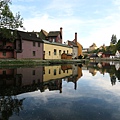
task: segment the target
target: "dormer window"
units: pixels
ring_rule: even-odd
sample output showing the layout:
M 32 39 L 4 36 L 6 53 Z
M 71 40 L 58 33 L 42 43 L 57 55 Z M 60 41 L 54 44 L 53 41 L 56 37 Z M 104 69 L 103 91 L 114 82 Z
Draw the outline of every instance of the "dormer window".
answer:
M 55 42 L 55 39 L 53 37 L 53 42 Z
M 39 34 L 38 33 L 36 34 L 37 38 L 39 38 Z

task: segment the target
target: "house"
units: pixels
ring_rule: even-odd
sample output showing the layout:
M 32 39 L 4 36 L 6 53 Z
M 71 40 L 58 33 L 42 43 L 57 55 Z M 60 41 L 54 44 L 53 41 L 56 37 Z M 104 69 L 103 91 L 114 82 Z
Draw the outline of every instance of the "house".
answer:
M 97 48 L 96 44 L 94 43 L 89 47 L 89 51 L 96 50 Z
M 62 53 L 61 58 L 62 59 L 72 59 L 72 54 Z
M 12 37 L 8 39 L 4 38 L 1 34 L 0 38 L 1 36 L 0 45 L 0 58 L 10 58 L 8 59 L 12 58 L 17 59 L 36 58 L 43 59 L 43 43 L 39 36 L 36 33 L 32 32 L 14 31 L 16 30 L 8 30 L 8 33 L 9 31 L 11 35 L 15 36 L 14 39 L 14 41 L 12 41 Z
M 16 31 L 8 30 L 6 30 L 7 34 L 11 35 L 11 37 L 9 38 L 5 38 L 1 32 L 0 35 L 0 58 L 4 59 L 5 58 L 14 58 L 14 48 L 15 46 L 13 41 L 12 40 L 12 36 L 16 34 Z
M 92 54 L 88 57 L 91 59 L 95 59 L 99 56 L 95 53 L 93 54 Z
M 40 38 L 45 40 L 48 35 L 48 32 L 44 31 L 46 30 L 41 29 L 40 33 L 36 32 L 39 34 Z
M 55 42 L 50 42 L 46 40 L 43 40 L 44 44 L 43 49 L 44 47 L 44 53 L 43 51 L 44 56 L 43 59 L 62 59 L 64 55 L 65 56 L 67 56 L 63 59 L 72 59 L 72 47 L 68 46 L 68 45 Z
M 73 47 L 72 55 L 72 59 L 78 58 L 78 52 L 77 39 L 77 33 L 75 33 L 75 41 L 77 42 L 71 41 L 68 40 L 66 43 L 68 45 L 72 47 Z
M 116 59 L 117 58 L 120 58 L 120 51 L 118 49 L 115 54 Z
M 54 42 L 63 44 L 62 43 L 62 27 L 60 27 L 60 31 L 50 31 L 47 35 L 46 40 L 48 40 L 50 42 Z
M 110 57 L 110 53 L 102 53 L 102 58 L 109 58 Z
M 18 37 L 15 41 L 15 47 L 14 58 L 19 59 L 24 59 L 28 58 L 27 59 L 29 58 L 36 59 L 36 58 L 43 59 L 43 43 L 39 36 L 37 36 L 37 34 L 33 32 L 28 32 L 18 31 Z
M 73 53 L 72 58 L 75 59 L 73 58 L 78 58 L 83 55 L 82 52 L 82 48 L 83 48 L 81 44 L 77 41 L 77 33 L 75 33 L 75 37 L 73 41 L 69 41 L 69 40 L 65 43 L 67 44 L 72 47 L 73 47 Z

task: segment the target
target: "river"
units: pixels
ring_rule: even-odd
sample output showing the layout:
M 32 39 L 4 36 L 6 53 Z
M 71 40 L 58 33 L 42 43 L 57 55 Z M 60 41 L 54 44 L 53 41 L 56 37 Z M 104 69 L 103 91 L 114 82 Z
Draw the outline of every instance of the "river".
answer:
M 77 64 L 61 65 L 47 66 L 25 67 L 18 67 L 20 68 L 14 67 L 8 67 L 0 68 L 0 119 L 3 120 L 120 120 L 120 64 L 112 62 L 108 63 L 103 62 L 97 63 L 92 62 L 86 65 Z

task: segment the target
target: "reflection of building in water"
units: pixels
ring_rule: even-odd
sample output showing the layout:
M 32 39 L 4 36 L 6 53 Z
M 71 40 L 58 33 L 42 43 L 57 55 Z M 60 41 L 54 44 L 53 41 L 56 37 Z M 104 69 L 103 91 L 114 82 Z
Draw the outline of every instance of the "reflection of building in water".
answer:
M 49 81 L 52 80 L 61 79 L 65 77 L 73 75 L 72 74 L 72 66 L 71 65 L 65 66 L 57 65 L 59 66 L 45 66 L 44 69 L 45 73 L 43 75 L 43 82 Z
M 5 85 L 3 84 L 7 85 L 20 86 L 22 86 L 29 85 L 37 83 L 40 83 L 43 79 L 43 67 L 37 67 L 33 68 L 24 68 L 8 69 L 0 69 L 0 85 Z
M 0 85 L 9 85 L 7 86 L 11 85 L 14 85 L 14 81 L 15 71 L 14 69 L 0 69 Z
M 8 95 L 12 94 L 14 95 L 26 92 L 34 91 L 36 90 L 38 85 L 42 82 L 43 78 L 43 67 L 36 67 L 34 68 L 23 68 L 7 69 L 0 69 L 0 94 L 3 95 L 3 94 Z
M 91 73 L 94 77 L 96 75 L 97 71 L 97 70 L 93 68 L 89 68 L 89 73 Z
M 22 82 L 22 86 L 28 85 L 37 84 L 41 82 L 42 82 L 43 78 L 43 67 L 41 66 L 42 67 L 37 67 L 33 68 L 35 67 L 31 68 L 17 68 L 16 75 L 19 75 L 17 76 L 21 75 L 22 77 L 21 78 L 17 77 L 16 79 L 19 80 L 20 78 Z
M 45 91 L 45 89 L 49 89 L 50 91 L 53 90 L 59 90 L 61 94 L 62 92 L 62 79 L 69 77 L 73 75 L 72 70 L 72 66 L 70 65 L 64 65 L 60 66 L 62 65 L 58 65 L 56 66 L 46 66 L 44 67 L 43 82 L 42 86 L 40 88 L 41 92 Z
M 116 81 L 116 77 L 117 76 L 113 75 L 111 77 L 110 75 L 111 80 L 111 84 L 114 85 L 115 85 Z
M 80 65 L 74 65 L 73 63 L 72 67 L 72 71 L 73 75 L 63 80 L 66 80 L 68 82 L 73 82 L 74 84 L 74 89 L 77 89 L 77 82 L 82 76 L 82 66 Z
M 20 94 L 25 92 L 29 92 L 37 90 L 40 88 L 41 91 L 44 91 L 45 89 L 54 90 L 60 90 L 61 93 L 62 91 L 62 79 L 64 79 L 68 81 L 68 82 L 73 81 L 71 82 L 75 83 L 75 89 L 77 85 L 76 82 L 82 75 L 82 68 L 77 65 L 58 65 L 56 66 L 48 66 L 42 67 L 44 66 L 38 67 L 28 68 L 24 68 L 6 69 L 0 69 L 0 94 L 3 95 L 11 95 L 11 94 L 15 95 Z
M 51 88 L 54 88 L 55 91 L 57 87 L 58 91 L 59 89 L 61 94 L 62 90 L 62 79 L 66 80 L 66 81 L 75 83 L 75 90 L 77 86 L 77 81 L 82 75 L 82 70 L 81 66 L 75 65 L 59 65 L 57 66 L 47 66 L 44 68 L 45 72 L 43 76 L 43 84 L 41 88 L 40 87 L 41 92 L 45 91 L 45 89 L 47 89 L 51 90 Z

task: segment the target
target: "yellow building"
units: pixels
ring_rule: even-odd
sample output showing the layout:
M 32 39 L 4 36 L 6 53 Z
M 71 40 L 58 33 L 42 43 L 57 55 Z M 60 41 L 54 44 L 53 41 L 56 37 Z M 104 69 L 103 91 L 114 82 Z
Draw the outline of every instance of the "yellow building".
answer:
M 44 59 L 61 59 L 61 55 L 64 53 L 68 54 L 72 56 L 72 47 L 65 44 L 63 44 L 55 42 L 50 42 L 46 40 L 43 40 L 44 44 L 43 51 L 44 51 L 43 55 L 44 53 Z
M 96 50 L 98 48 L 94 42 L 89 48 L 89 51 Z
M 82 55 L 81 56 L 83 55 L 82 50 L 83 47 L 82 46 L 79 42 L 77 42 L 78 50 L 78 56 Z

